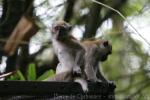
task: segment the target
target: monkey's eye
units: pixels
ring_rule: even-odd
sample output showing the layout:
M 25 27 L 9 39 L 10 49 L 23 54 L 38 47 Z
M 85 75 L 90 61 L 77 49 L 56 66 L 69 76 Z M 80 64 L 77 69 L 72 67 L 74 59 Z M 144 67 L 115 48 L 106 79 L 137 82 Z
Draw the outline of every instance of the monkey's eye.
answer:
M 55 30 L 60 30 L 61 27 L 59 26 L 55 26 Z
M 104 41 L 103 45 L 105 46 L 103 47 L 107 47 L 108 45 L 108 41 Z

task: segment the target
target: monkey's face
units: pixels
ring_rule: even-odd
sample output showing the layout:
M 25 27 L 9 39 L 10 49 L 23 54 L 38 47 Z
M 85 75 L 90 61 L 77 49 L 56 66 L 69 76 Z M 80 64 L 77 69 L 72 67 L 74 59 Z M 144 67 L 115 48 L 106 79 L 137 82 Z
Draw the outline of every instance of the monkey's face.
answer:
M 105 61 L 107 59 L 108 55 L 110 55 L 112 52 L 112 45 L 107 41 L 102 41 L 99 46 L 99 51 L 98 49 L 99 55 L 99 60 L 101 61 Z
M 57 36 L 57 38 L 63 38 L 69 36 L 69 32 L 72 28 L 72 26 L 68 23 L 64 21 L 59 21 L 55 23 L 52 25 L 52 34 Z

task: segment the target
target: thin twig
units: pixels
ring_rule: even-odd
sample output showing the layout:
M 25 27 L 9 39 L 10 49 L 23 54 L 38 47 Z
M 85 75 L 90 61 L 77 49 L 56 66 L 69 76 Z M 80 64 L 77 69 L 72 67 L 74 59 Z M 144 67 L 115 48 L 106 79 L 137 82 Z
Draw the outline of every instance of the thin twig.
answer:
M 14 72 L 15 71 L 11 72 L 5 73 L 1 75 L 0 74 L 0 79 L 3 78 L 4 78 L 13 74 Z
M 122 13 L 115 9 L 105 4 L 95 0 L 93 0 L 91 1 L 97 4 L 101 5 L 115 12 L 121 16 L 132 28 L 136 33 L 138 35 L 150 46 L 150 42 L 149 44 L 148 40 L 145 39 L 136 29 L 130 22 L 129 20 L 128 22 L 128 20 Z

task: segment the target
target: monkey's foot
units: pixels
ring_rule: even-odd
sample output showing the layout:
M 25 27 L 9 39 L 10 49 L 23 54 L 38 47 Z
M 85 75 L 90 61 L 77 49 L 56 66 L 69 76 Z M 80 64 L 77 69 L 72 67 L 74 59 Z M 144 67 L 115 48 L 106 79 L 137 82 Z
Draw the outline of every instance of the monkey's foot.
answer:
M 96 79 L 89 79 L 86 81 L 91 82 L 102 83 L 102 80 Z
M 108 81 L 108 84 L 113 87 L 116 88 L 116 85 L 114 81 Z
M 100 79 L 96 80 L 97 83 L 102 83 L 102 80 L 98 80 Z

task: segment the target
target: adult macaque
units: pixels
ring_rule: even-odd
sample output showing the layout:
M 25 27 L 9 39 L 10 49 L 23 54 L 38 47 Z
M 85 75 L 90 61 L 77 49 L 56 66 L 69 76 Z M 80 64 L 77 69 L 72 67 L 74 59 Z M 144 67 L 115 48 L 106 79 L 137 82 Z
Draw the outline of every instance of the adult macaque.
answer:
M 86 80 L 83 79 L 85 78 L 81 78 L 85 76 L 84 71 L 84 57 L 83 59 L 85 51 L 82 45 L 75 39 L 69 34 L 69 32 L 71 29 L 71 25 L 63 21 L 58 21 L 52 25 L 52 42 L 54 49 L 55 53 L 57 56 L 60 63 L 58 65 L 56 69 L 56 76 L 47 80 L 52 81 L 72 81 L 72 80 L 81 84 L 83 91 L 88 91 L 88 88 Z
M 85 66 L 84 70 L 86 74 L 87 80 L 97 82 L 108 82 L 102 74 L 102 70 L 101 72 L 99 66 L 99 61 L 105 61 L 107 58 L 110 53 L 111 55 L 112 49 L 111 43 L 110 45 L 109 42 L 105 40 L 85 40 L 87 41 L 83 41 L 82 44 L 83 44 L 86 51 L 85 56 Z

